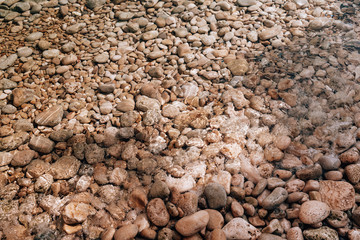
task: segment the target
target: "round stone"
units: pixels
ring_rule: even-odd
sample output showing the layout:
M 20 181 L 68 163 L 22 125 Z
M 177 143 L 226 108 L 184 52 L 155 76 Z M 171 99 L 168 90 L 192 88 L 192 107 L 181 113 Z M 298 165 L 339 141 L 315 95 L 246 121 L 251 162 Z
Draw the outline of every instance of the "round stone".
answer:
M 308 224 L 314 224 L 318 223 L 322 221 L 329 216 L 330 212 L 330 207 L 325 203 L 320 201 L 312 200 L 310 201 L 304 202 L 300 207 L 299 214 L 299 218 L 303 223 Z
M 227 196 L 226 192 L 224 188 L 221 184 L 217 183 L 209 183 L 205 188 L 204 192 L 209 208 L 214 209 L 218 209 L 224 207 L 226 204 L 226 200 Z

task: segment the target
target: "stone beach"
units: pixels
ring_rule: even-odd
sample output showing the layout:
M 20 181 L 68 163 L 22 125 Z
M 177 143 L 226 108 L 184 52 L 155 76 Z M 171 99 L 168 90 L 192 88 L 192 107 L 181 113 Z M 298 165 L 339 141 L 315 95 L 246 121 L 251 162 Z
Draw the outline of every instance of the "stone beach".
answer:
M 0 239 L 49 240 L 79 240 L 83 239 L 120 240 L 142 239 L 181 240 L 224 240 L 228 239 L 247 240 L 313 240 L 360 239 L 360 0 L 122 0 L 0 0 L 0 209 Z

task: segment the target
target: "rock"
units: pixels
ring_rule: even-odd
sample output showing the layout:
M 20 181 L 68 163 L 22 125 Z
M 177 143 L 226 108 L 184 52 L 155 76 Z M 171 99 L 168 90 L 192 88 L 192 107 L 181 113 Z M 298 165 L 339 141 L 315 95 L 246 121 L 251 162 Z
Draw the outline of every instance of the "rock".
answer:
M 183 57 L 187 54 L 191 53 L 191 49 L 188 44 L 180 44 L 177 48 L 177 53 L 179 57 Z
M 26 47 L 22 47 L 18 49 L 17 48 L 17 53 L 18 57 L 26 57 L 30 56 L 33 52 L 32 48 Z
M 51 126 L 51 127 L 55 126 L 61 122 L 63 115 L 63 109 L 61 105 L 56 105 L 44 111 L 35 117 L 35 123 L 41 126 Z
M 68 55 L 63 58 L 62 58 L 61 62 L 63 63 L 61 64 L 67 65 L 71 65 L 77 63 L 78 58 L 76 57 L 78 56 L 74 55 L 70 54 L 72 55 Z
M 195 234 L 204 228 L 205 228 L 208 223 L 209 219 L 209 215 L 206 211 L 202 210 L 195 213 L 189 216 L 184 217 L 179 220 L 178 221 L 175 225 L 175 228 L 181 235 L 186 237 L 191 236 Z
M 241 240 L 256 239 L 261 235 L 260 231 L 250 224 L 245 220 L 241 218 L 233 218 L 232 220 L 225 225 L 222 229 L 225 234 L 227 239 L 237 239 Z
M 16 166 L 25 166 L 29 164 L 32 161 L 36 154 L 36 152 L 32 150 L 22 150 L 24 151 L 20 151 L 15 154 L 11 162 L 11 165 Z
M 49 137 L 53 140 L 59 142 L 66 142 L 69 138 L 73 136 L 73 131 L 69 129 L 61 129 L 56 131 L 55 131 L 51 133 Z
M 93 10 L 93 9 L 102 7 L 106 2 L 106 0 L 86 0 L 86 1 L 85 5 L 89 8 Z
M 20 119 L 16 121 L 13 127 L 15 131 L 16 132 L 20 132 L 24 131 L 25 132 L 29 132 L 33 130 L 33 125 L 32 123 L 25 119 Z
M 326 239 L 337 240 L 339 239 L 337 231 L 333 229 L 326 226 L 316 229 L 312 229 L 304 230 L 303 233 L 305 239 L 310 240 L 315 240 Z
M 257 1 L 255 0 L 237 0 L 237 4 L 242 7 L 248 7 L 254 5 L 258 4 L 257 3 Z
M 153 67 L 148 71 L 150 72 L 148 72 L 150 76 L 156 78 L 160 78 L 164 76 L 163 73 L 163 71 L 161 67 Z
M 178 28 L 174 30 L 175 36 L 181 38 L 185 38 L 189 33 L 187 29 L 182 27 L 181 27 L 179 28 Z
M 45 174 L 39 177 L 38 177 L 34 185 L 34 190 L 37 192 L 43 193 L 47 192 L 50 188 L 53 182 L 53 176 L 50 174 Z
M 0 80 L 0 90 L 12 89 L 17 87 L 17 83 L 8 79 L 4 78 Z M 4 111 L 4 108 L 2 108 L 2 111 Z
M 32 41 L 30 42 L 38 40 L 43 37 L 43 33 L 41 32 L 35 32 L 30 34 L 24 39 L 27 41 Z
M 318 162 L 319 162 L 322 168 L 326 170 L 336 170 L 340 167 L 341 163 L 341 162 L 338 157 L 337 157 L 334 155 L 326 155 L 322 157 L 321 157 Z
M 144 32 L 146 33 L 142 34 L 142 38 L 145 42 L 146 41 L 157 38 L 159 34 L 158 31 L 147 31 L 149 32 Z
M 304 202 L 300 207 L 299 215 L 299 219 L 304 223 L 307 224 L 314 224 L 318 223 L 322 221 L 329 216 L 330 212 L 330 207 L 325 203 L 320 201 L 312 200 L 310 201 Z
M 274 209 L 276 207 L 282 203 L 287 199 L 288 195 L 288 193 L 284 188 L 280 187 L 276 187 L 271 193 L 271 194 L 266 197 L 263 201 L 261 205 L 262 205 L 262 207 L 268 210 Z
M 76 44 L 72 42 L 69 42 L 65 44 L 61 47 L 61 51 L 65 53 L 69 53 L 69 52 L 73 51 L 76 46 Z
M 285 239 L 277 235 L 268 233 L 262 233 L 258 239 L 259 240 L 285 240 Z
M 124 100 L 123 100 L 117 104 L 116 109 L 123 112 L 126 112 L 134 110 L 135 106 L 135 104 L 134 100 L 130 99 L 126 99 Z
M 68 179 L 75 176 L 77 173 L 80 167 L 81 162 L 74 157 L 72 156 L 64 156 L 60 158 L 57 161 L 51 165 L 50 173 L 53 175 L 54 179 Z
M 146 96 L 138 96 L 136 99 L 136 108 L 140 110 L 141 111 L 145 112 L 149 110 L 160 110 L 160 103 L 158 100 L 151 98 L 150 98 Z
M 332 210 L 338 210 L 345 211 L 351 209 L 355 204 L 355 191 L 353 187 L 350 183 L 342 181 L 338 181 L 324 180 L 325 181 L 320 181 L 320 187 L 319 192 L 321 196 L 322 201 L 329 205 Z
M 226 236 L 224 232 L 220 229 L 214 229 L 210 234 L 209 240 L 226 240 Z
M 13 102 L 14 106 L 18 107 L 25 103 L 30 101 L 33 100 L 34 96 L 34 90 L 30 89 L 22 88 L 17 88 L 12 91 L 13 96 Z
M 131 12 L 118 12 L 117 14 L 117 18 L 122 21 L 127 21 L 133 18 L 134 16 L 135 15 Z
M 50 168 L 50 164 L 44 161 L 37 159 L 34 160 L 33 159 L 27 167 L 27 174 L 28 174 L 32 177 L 36 178 L 42 175 L 43 174 L 48 172 Z
M 298 227 L 294 227 L 290 228 L 287 232 L 286 236 L 288 240 L 302 240 L 304 239 L 302 234 L 302 230 Z
M 197 212 L 198 204 L 198 196 L 193 192 L 188 192 L 181 194 L 179 198 L 177 203 L 177 207 L 181 209 L 183 212 L 185 217 L 186 216 L 196 213 L 194 212 Z
M 18 55 L 16 54 L 11 54 L 10 56 L 3 58 L 5 57 L 1 57 L 0 60 L 0 70 L 4 70 L 12 66 L 16 61 L 18 57 Z
M 2 138 L 0 138 L 0 151 L 9 151 L 15 149 L 21 145 L 25 143 L 29 140 L 29 134 L 25 132 L 18 132 L 14 134 L 13 135 Z
M 70 34 L 74 34 L 78 32 L 86 26 L 86 23 L 78 23 L 73 25 L 72 25 L 66 28 L 66 33 Z
M 159 227 L 163 227 L 166 226 L 170 219 L 170 216 L 163 200 L 159 198 L 154 198 L 148 203 L 146 212 L 149 219 L 153 224 Z
M 12 154 L 8 152 L 0 152 L 0 167 L 10 164 L 10 162 L 11 162 L 13 158 L 13 154 Z
M 360 164 L 351 164 L 345 167 L 345 173 L 347 177 L 351 183 L 356 184 L 360 182 Z
M 11 8 L 16 11 L 18 12 L 22 12 L 20 13 L 30 10 L 30 3 L 28 2 L 19 2 L 13 5 L 12 6 Z
M 85 155 L 86 161 L 90 164 L 92 164 L 104 161 L 105 152 L 103 148 L 100 147 L 96 144 L 90 144 L 85 147 Z
M 94 61 L 97 63 L 106 63 L 109 59 L 109 54 L 107 52 L 103 52 L 105 53 L 102 53 L 94 57 Z
M 326 27 L 330 27 L 332 23 L 332 22 L 331 18 L 323 17 L 320 17 L 316 18 L 309 23 L 309 28 L 316 31 L 321 30 Z
M 60 52 L 58 49 L 48 49 L 50 50 L 45 50 L 42 55 L 44 55 L 42 56 L 46 59 L 50 59 L 55 58 L 59 56 Z
M 111 102 L 107 101 L 105 103 L 104 101 L 101 105 L 100 103 L 100 113 L 104 115 L 111 113 L 111 112 L 113 108 Z
M 131 224 L 124 226 L 120 228 L 115 232 L 114 237 L 115 240 L 130 240 L 135 238 L 135 237 L 138 233 L 138 226 L 134 224 Z
M 50 153 L 53 149 L 55 145 L 55 143 L 48 138 L 43 136 L 33 136 L 30 141 L 29 143 L 29 147 L 32 149 L 41 153 L 46 153 L 44 154 Z
M 115 89 L 115 88 L 114 84 L 103 84 L 99 86 L 99 90 L 103 93 L 107 94 L 112 93 Z
M 16 112 L 17 110 L 18 109 L 14 106 L 10 104 L 5 105 L 2 109 L 1 107 L 1 112 L 5 114 L 11 114 Z
M 221 184 L 217 183 L 209 183 L 205 188 L 204 192 L 209 208 L 214 209 L 218 209 L 224 207 L 226 204 L 227 195 L 225 190 L 223 186 Z
M 243 58 L 238 58 L 240 59 L 231 60 L 227 65 L 229 69 L 234 76 L 240 76 L 245 75 L 245 73 L 249 70 L 249 66 L 247 61 Z
M 159 198 L 163 199 L 167 198 L 170 194 L 170 191 L 168 187 L 165 182 L 161 181 L 155 181 L 152 185 L 149 192 L 149 197 L 152 198 Z
M 96 211 L 91 205 L 85 203 L 79 202 L 71 202 L 65 206 L 62 212 L 62 217 L 65 223 L 70 224 L 76 224 L 81 223 L 85 221 L 89 215 L 93 215 L 97 212 Z
M 349 222 L 349 220 L 348 216 L 345 212 L 338 210 L 331 210 L 330 214 L 327 219 L 328 224 L 332 227 L 337 228 L 345 227 Z
M 51 46 L 52 45 L 51 42 L 44 40 L 40 40 L 37 45 L 40 50 L 48 50 Z
M 224 223 L 224 218 L 220 212 L 216 210 L 210 209 L 205 209 L 205 211 L 207 211 L 209 215 L 209 221 L 207 225 L 207 229 L 211 230 L 220 229 L 223 227 Z
M 216 40 L 215 36 L 209 35 L 203 35 L 201 38 L 201 40 L 203 44 L 203 45 L 207 46 L 211 46 Z
M 320 165 L 318 164 L 316 164 L 296 171 L 296 176 L 300 179 L 304 181 L 312 179 L 316 179 L 320 177 L 322 174 L 322 169 Z
M 281 33 L 282 29 L 283 28 L 279 25 L 276 25 L 276 26 L 262 30 L 259 34 L 259 38 L 262 40 L 267 40 L 279 35 Z

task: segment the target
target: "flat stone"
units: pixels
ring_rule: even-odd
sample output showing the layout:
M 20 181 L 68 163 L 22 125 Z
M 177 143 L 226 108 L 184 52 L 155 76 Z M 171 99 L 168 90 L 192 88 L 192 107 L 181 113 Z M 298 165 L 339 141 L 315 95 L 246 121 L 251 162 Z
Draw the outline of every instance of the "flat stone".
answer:
M 34 150 L 45 154 L 50 153 L 53 149 L 55 145 L 55 143 L 48 138 L 43 136 L 33 136 L 30 141 L 29 143 L 29 147 Z
M 97 63 L 106 63 L 109 59 L 109 54 L 105 52 L 103 53 L 98 55 L 94 57 L 94 61 Z
M 338 210 L 345 211 L 351 209 L 355 204 L 355 192 L 354 188 L 350 183 L 342 181 L 338 181 L 324 180 L 325 181 L 320 181 L 320 187 L 319 192 L 321 196 L 322 201 L 328 204 L 332 210 Z
M 0 58 L 0 70 L 4 70 L 12 66 L 13 66 L 16 61 L 18 57 L 17 54 L 12 54 L 9 56 L 4 58 Z
M 93 9 L 102 7 L 106 2 L 106 0 L 86 0 L 86 1 L 85 5 L 89 8 L 93 10 Z
M 81 164 L 79 160 L 72 156 L 64 156 L 60 158 L 57 161 L 51 165 L 50 173 L 53 175 L 54 179 L 68 179 L 75 176 L 77 173 L 79 169 Z
M 74 34 L 78 32 L 86 26 L 86 23 L 79 23 L 72 25 L 68 27 L 67 26 L 66 33 L 70 34 Z
M 138 230 L 139 230 L 137 225 L 135 224 L 131 224 L 120 227 L 116 232 L 115 231 L 114 238 L 116 240 L 129 240 L 134 239 L 137 234 L 138 234 Z
M 22 12 L 20 13 L 30 10 L 30 6 L 31 7 L 29 2 L 19 2 L 15 4 L 12 7 L 12 9 L 18 12 Z
M 29 140 L 29 134 L 25 132 L 19 132 L 10 136 L 2 138 L 0 138 L 0 151 L 9 151 L 15 149 L 21 145 L 25 143 Z
M 146 41 L 157 38 L 157 37 L 159 34 L 159 32 L 157 31 L 147 31 L 149 32 L 145 32 L 142 36 L 142 38 L 145 42 Z
M 67 129 L 61 129 L 56 131 L 55 131 L 51 133 L 49 137 L 53 140 L 59 142 L 66 142 L 69 138 L 73 136 L 73 130 Z
M 241 218 L 233 218 L 232 220 L 225 225 L 222 229 L 225 234 L 227 239 L 238 239 L 245 240 L 256 239 L 260 236 L 261 232 L 252 225 L 245 220 Z
M 309 28 L 312 30 L 318 31 L 324 29 L 322 28 L 330 27 L 332 23 L 332 19 L 325 17 L 320 17 L 316 18 L 309 23 Z
M 61 62 L 63 63 L 61 64 L 67 65 L 71 65 L 76 63 L 78 59 L 76 55 L 71 54 L 69 55 L 68 55 L 63 58 L 62 58 Z
M 237 4 L 242 7 L 248 7 L 254 5 L 258 4 L 257 3 L 257 1 L 255 0 L 237 0 Z
M 44 111 L 35 117 L 35 123 L 41 126 L 48 126 L 52 127 L 55 126 L 60 123 L 63 117 L 63 109 L 61 105 L 56 105 Z

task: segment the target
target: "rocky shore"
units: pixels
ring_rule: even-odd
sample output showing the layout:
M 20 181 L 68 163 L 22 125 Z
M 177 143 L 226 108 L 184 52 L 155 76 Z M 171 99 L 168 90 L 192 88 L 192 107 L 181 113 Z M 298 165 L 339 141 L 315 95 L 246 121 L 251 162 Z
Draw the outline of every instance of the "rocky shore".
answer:
M 360 71 L 360 1 L 320 0 L 152 0 L 146 1 L 100 0 L 0 0 L 0 239 L 49 240 L 57 239 L 66 240 L 96 239 L 107 240 L 147 239 L 222 240 L 230 239 L 247 240 L 313 240 L 360 239 Z

